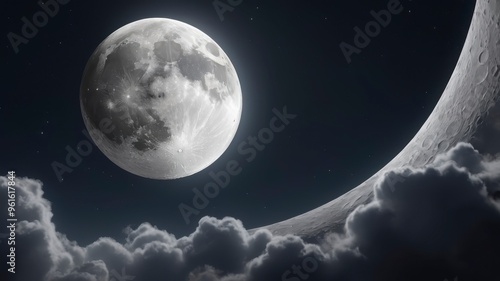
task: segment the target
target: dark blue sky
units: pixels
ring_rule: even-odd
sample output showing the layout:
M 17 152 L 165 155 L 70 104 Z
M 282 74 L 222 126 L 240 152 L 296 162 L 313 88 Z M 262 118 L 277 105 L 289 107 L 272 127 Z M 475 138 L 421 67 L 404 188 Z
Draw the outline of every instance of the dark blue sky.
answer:
M 2 161 L 0 171 L 16 170 L 17 175 L 40 179 L 44 184 L 45 197 L 51 201 L 57 228 L 70 238 L 84 244 L 103 236 L 121 238 L 121 230 L 128 225 L 136 226 L 147 221 L 179 236 L 192 232 L 200 218 L 206 215 L 218 217 L 231 216 L 242 220 L 247 228 L 268 224 L 297 215 L 330 201 L 365 180 L 395 156 L 420 128 L 438 100 L 454 68 L 467 33 L 475 1 L 402 1 L 403 11 L 391 20 L 360 54 L 354 54 L 349 64 L 338 45 L 342 42 L 353 44 L 354 27 L 364 27 L 372 18 L 369 11 L 385 9 L 388 1 L 273 1 L 244 1 L 231 12 L 226 12 L 222 22 L 211 1 L 74 1 L 61 6 L 59 12 L 15 53 L 7 35 L 10 31 L 21 35 L 22 17 L 31 18 L 40 8 L 35 1 L 6 1 L 2 14 L 4 39 L 1 57 L 4 83 L 0 103 Z M 86 139 L 79 101 L 79 85 L 86 62 L 98 44 L 114 31 L 127 23 L 147 17 L 165 17 L 183 21 L 204 31 L 220 45 L 232 60 L 240 79 L 243 95 L 243 111 L 241 123 L 233 142 L 220 159 L 206 169 L 188 178 L 166 181 L 144 179 L 122 170 L 105 157 L 97 148 L 59 182 L 51 166 L 54 161 L 65 162 L 66 146 L 75 148 L 78 142 Z M 238 161 L 243 169 L 198 216 L 191 217 L 193 222 L 187 226 L 178 209 L 180 203 L 192 204 L 193 188 L 201 188 L 212 180 L 208 173 L 222 171 L 230 160 Z M 284 106 L 297 117 L 249 162 L 237 150 L 237 146 L 267 126 L 275 108 L 281 111 Z

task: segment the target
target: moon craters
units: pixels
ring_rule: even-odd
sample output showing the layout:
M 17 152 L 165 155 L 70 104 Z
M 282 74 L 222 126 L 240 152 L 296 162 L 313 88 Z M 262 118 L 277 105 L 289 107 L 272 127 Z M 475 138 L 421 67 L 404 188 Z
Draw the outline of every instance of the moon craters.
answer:
M 480 65 L 477 70 L 476 75 L 476 83 L 479 84 L 485 81 L 488 75 L 488 67 L 485 65 Z
M 219 50 L 219 48 L 214 44 L 210 42 L 206 43 L 206 49 L 213 55 L 218 57 L 220 53 Z
M 482 51 L 479 56 L 479 62 L 480 64 L 484 64 L 488 61 L 489 55 L 489 53 L 487 49 L 486 49 Z
M 80 100 L 83 118 L 92 139 L 101 141 L 96 143 L 103 153 L 118 166 L 136 175 L 154 179 L 174 179 L 188 176 L 200 171 L 217 160 L 227 148 L 235 135 L 241 116 L 242 103 L 241 88 L 235 68 L 223 50 L 207 35 L 198 29 L 176 20 L 153 18 L 134 22 L 121 28 L 104 40 L 91 56 L 84 72 L 80 89 Z M 105 131 L 100 124 L 104 121 L 109 124 Z
M 499 65 L 494 65 L 491 70 L 491 73 L 495 79 L 499 79 L 500 77 L 500 69 Z

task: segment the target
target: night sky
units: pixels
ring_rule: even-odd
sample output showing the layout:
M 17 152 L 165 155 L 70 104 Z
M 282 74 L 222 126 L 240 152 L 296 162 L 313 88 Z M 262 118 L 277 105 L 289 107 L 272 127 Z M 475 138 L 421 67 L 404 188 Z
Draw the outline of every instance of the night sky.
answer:
M 43 182 L 44 197 L 52 203 L 53 221 L 59 231 L 83 246 L 101 237 L 123 238 L 122 229 L 148 222 L 179 237 L 193 232 L 202 216 L 221 218 L 228 216 L 241 220 L 247 229 L 277 222 L 303 213 L 330 201 L 366 180 L 399 153 L 420 128 L 432 111 L 446 86 L 462 49 L 473 13 L 475 1 L 455 0 L 401 1 L 403 9 L 359 54 L 353 54 L 349 64 L 339 46 L 342 41 L 353 45 L 354 27 L 362 27 L 373 18 L 369 11 L 387 9 L 388 0 L 324 1 L 244 1 L 232 11 L 224 12 L 222 21 L 211 1 L 154 1 L 74 1 L 60 6 L 60 11 L 26 44 L 19 45 L 17 55 L 7 36 L 8 32 L 21 33 L 22 17 L 30 17 L 41 8 L 35 1 L 7 1 L 2 9 L 3 31 L 2 65 L 3 93 L 0 97 L 0 145 L 2 149 L 1 174 L 13 169 L 19 177 L 29 177 Z M 92 152 L 60 182 L 51 165 L 54 161 L 65 163 L 67 145 L 74 149 L 80 141 L 86 140 L 79 98 L 79 89 L 84 67 L 95 48 L 111 33 L 130 22 L 149 17 L 172 18 L 189 24 L 203 31 L 218 43 L 234 64 L 242 86 L 243 110 L 240 125 L 231 145 L 217 161 L 199 173 L 177 180 L 153 180 L 139 177 L 119 168 L 94 146 Z M 187 224 L 179 211 L 179 203 L 192 204 L 193 188 L 201 188 L 212 180 L 208 173 L 224 170 L 229 160 L 236 160 L 242 168 L 241 174 L 231 177 L 229 185 Z M 268 126 L 274 108 L 280 111 L 285 107 L 290 114 L 298 115 L 251 161 L 237 151 L 238 145 Z

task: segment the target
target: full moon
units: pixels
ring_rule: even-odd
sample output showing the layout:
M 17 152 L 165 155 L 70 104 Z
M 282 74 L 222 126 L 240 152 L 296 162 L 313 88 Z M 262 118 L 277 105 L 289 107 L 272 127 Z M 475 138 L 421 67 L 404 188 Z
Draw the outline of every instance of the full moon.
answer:
M 216 42 L 203 32 L 192 26 L 176 20 L 160 18 L 150 18 L 128 24 L 115 31 L 100 44 L 91 56 L 85 68 L 80 88 L 80 102 L 84 123 L 91 137 L 101 151 L 114 163 L 128 172 L 151 179 L 173 179 L 189 176 L 202 170 L 218 159 L 231 143 L 239 124 L 242 108 L 242 96 L 240 84 L 235 68 L 226 54 Z

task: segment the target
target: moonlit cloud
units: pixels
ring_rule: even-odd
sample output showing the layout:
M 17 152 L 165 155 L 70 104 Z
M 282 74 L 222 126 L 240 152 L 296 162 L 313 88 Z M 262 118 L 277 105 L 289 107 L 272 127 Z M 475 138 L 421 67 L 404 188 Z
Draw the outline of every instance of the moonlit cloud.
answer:
M 500 276 L 500 204 L 490 195 L 498 190 L 500 175 L 500 162 L 494 156 L 482 156 L 468 144 L 460 144 L 447 153 L 439 156 L 432 164 L 421 169 L 409 168 L 392 171 L 380 178 L 374 188 L 374 202 L 359 207 L 348 217 L 343 233 L 329 234 L 315 244 L 307 243 L 297 236 L 274 236 L 266 229 L 250 234 L 239 220 L 227 217 L 222 219 L 203 216 L 193 234 L 179 238 L 148 223 L 125 229 L 126 237 L 123 242 L 104 236 L 86 247 L 68 239 L 58 231 L 52 221 L 51 203 L 44 197 L 42 182 L 26 178 L 17 178 L 18 218 L 16 258 L 17 280 L 43 281 L 101 281 L 116 280 L 153 281 L 157 280 L 194 281 L 341 280 L 451 280 L 457 275 L 459 280 L 497 280 Z M 0 177 L 1 194 L 5 197 L 7 178 Z M 389 179 L 396 174 L 404 179 L 395 183 Z

